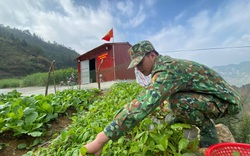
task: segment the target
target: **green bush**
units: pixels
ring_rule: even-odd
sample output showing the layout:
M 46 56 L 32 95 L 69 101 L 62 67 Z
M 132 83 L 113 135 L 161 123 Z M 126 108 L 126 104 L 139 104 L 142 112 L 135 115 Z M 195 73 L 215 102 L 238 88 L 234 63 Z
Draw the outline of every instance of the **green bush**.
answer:
M 70 78 L 73 74 L 75 82 L 77 82 L 77 74 L 78 76 L 77 70 L 76 70 L 72 68 L 67 68 L 69 69 L 60 70 L 56 70 L 55 72 L 55 76 L 56 84 L 59 84 L 63 81 L 65 84 L 69 78 L 69 76 Z M 53 76 L 52 74 L 51 76 Z M 51 81 L 52 83 L 52 80 Z
M 69 68 L 67 69 L 63 69 L 57 70 L 53 72 L 53 70 L 50 74 L 49 85 L 53 85 L 55 80 L 55 84 L 60 84 L 63 80 L 64 84 L 68 84 L 66 83 L 68 79 L 68 78 L 72 76 L 72 73 L 75 76 L 77 75 L 77 70 L 72 69 L 74 68 Z M 24 87 L 31 86 L 45 86 L 47 85 L 48 77 L 48 73 L 37 73 L 27 76 L 24 78 L 22 86 Z M 77 81 L 77 78 L 75 77 L 75 81 Z
M 35 73 L 27 76 L 21 79 L 6 79 L 0 80 L 0 88 L 13 88 L 20 87 L 39 86 L 45 86 L 47 85 L 48 77 L 48 72 L 44 73 Z M 54 79 L 56 85 L 61 84 L 62 80 L 64 82 L 63 84 L 67 85 L 67 82 L 69 78 L 73 75 L 74 75 L 74 80 L 76 85 L 77 83 L 77 70 L 76 70 L 72 68 L 67 68 L 69 69 L 63 69 L 57 70 L 53 72 L 53 70 L 50 74 L 49 85 L 53 85 L 54 83 Z
M 237 129 L 238 127 L 237 134 L 236 136 L 238 141 L 244 143 L 250 143 L 250 115 L 245 115 L 239 123 Z
M 0 88 L 13 88 L 20 87 L 21 80 L 19 79 L 3 79 L 1 80 L 0 81 Z
M 21 85 L 22 87 L 35 86 L 45 86 L 46 84 L 47 78 L 47 76 L 48 78 L 47 73 L 34 73 L 36 74 L 29 75 L 24 78 L 22 83 Z

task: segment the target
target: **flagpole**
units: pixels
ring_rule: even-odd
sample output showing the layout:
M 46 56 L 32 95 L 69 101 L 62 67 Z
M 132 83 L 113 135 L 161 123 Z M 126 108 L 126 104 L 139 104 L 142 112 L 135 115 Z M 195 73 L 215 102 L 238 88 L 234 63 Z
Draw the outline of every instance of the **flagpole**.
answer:
M 112 47 L 113 53 L 113 57 L 114 71 L 114 80 L 116 80 L 116 70 L 115 66 L 116 68 L 115 61 L 115 57 L 114 44 L 114 31 L 113 34 L 113 43 Z M 112 27 L 112 29 L 113 29 L 113 28 Z

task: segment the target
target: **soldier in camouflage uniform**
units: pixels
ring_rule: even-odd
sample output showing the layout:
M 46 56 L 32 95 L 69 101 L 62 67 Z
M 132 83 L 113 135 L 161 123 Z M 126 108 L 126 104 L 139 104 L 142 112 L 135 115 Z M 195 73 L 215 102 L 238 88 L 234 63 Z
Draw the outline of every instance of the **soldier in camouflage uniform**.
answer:
M 102 148 L 109 139 L 116 140 L 134 127 L 158 107 L 162 105 L 164 100 L 169 101 L 171 109 L 179 122 L 195 125 L 200 128 L 200 147 L 208 147 L 219 142 L 215 126 L 211 119 L 216 119 L 224 116 L 228 114 L 237 114 L 242 108 L 240 97 L 236 91 L 217 73 L 208 67 L 204 65 L 191 61 L 179 59 L 175 59 L 168 56 L 159 55 L 155 50 L 152 44 L 148 41 L 142 41 L 132 46 L 128 51 L 132 60 L 128 68 L 136 67 L 146 76 L 150 74 L 152 75 L 152 80 L 150 85 L 135 99 L 130 103 L 121 108 L 111 123 L 105 128 L 103 132 L 99 133 L 94 141 L 86 145 L 89 153 L 100 153 Z

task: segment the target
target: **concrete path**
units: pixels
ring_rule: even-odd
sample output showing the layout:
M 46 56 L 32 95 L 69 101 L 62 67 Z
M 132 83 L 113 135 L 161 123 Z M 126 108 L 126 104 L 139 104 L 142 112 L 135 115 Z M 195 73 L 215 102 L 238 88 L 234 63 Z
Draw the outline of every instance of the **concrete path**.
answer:
M 41 94 L 45 95 L 46 86 L 42 87 L 32 87 L 18 88 L 14 88 L 0 89 L 0 94 L 6 94 L 11 91 L 16 90 L 21 93 L 22 93 L 22 96 L 26 96 L 37 95 Z M 66 89 L 87 89 L 98 88 L 98 84 L 96 83 L 90 83 L 88 84 L 72 86 L 56 86 L 56 91 L 62 91 Z M 109 82 L 102 82 L 100 85 L 101 90 L 105 90 L 110 88 L 114 83 L 115 83 L 119 81 L 111 81 Z M 48 94 L 52 93 L 56 93 L 55 92 L 54 86 L 49 86 L 48 90 Z

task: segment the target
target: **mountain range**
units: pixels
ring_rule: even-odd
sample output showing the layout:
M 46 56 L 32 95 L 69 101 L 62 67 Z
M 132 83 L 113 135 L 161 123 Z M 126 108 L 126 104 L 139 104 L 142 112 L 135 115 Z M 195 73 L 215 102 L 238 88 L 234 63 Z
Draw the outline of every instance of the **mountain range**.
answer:
M 246 61 L 238 64 L 231 64 L 223 66 L 214 66 L 213 69 L 219 73 L 230 85 L 234 85 L 238 87 L 241 87 L 243 85 L 250 84 L 250 61 Z

